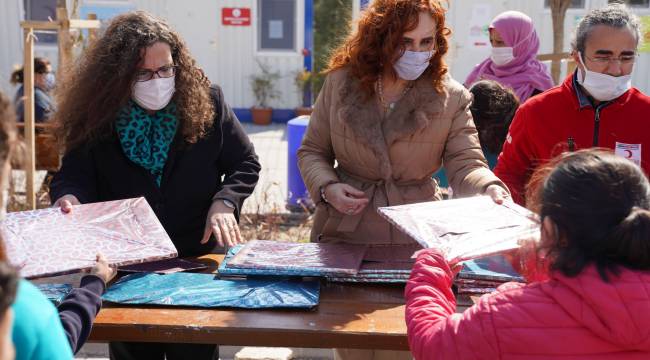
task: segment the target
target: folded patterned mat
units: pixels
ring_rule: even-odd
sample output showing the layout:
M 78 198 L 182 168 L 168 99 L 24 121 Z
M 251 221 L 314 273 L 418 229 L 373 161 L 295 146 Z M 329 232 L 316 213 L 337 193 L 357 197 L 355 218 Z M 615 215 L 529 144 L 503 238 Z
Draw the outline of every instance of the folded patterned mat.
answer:
M 210 274 L 186 273 L 179 272 L 171 274 L 163 275 L 153 273 L 139 274 L 132 274 L 124 277 L 110 287 L 103 297 L 105 301 L 122 304 L 158 305 L 175 306 L 186 306 L 208 308 L 228 307 L 253 309 L 260 308 L 309 308 L 319 305 L 320 282 L 316 280 L 306 281 L 272 280 L 221 280 Z

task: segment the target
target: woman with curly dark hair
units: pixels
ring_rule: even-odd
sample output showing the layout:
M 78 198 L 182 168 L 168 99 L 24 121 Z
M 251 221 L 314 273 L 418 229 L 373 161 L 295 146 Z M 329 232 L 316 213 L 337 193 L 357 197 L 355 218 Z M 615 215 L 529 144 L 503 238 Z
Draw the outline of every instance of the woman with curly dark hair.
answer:
M 252 193 L 257 182 L 260 165 L 251 143 L 233 112 L 225 102 L 221 89 L 210 84 L 178 34 L 164 21 L 144 12 L 136 12 L 115 17 L 102 36 L 95 41 L 65 78 L 60 91 L 59 108 L 55 117 L 65 152 L 61 169 L 52 180 L 50 196 L 67 213 L 76 204 L 145 196 L 177 248 L 180 256 L 194 256 L 212 252 L 216 245 L 234 245 L 242 241 L 237 222 L 244 200 Z M 214 345 L 189 345 L 112 343 L 110 347 L 112 359 L 178 359 L 182 358 L 211 359 L 219 353 Z

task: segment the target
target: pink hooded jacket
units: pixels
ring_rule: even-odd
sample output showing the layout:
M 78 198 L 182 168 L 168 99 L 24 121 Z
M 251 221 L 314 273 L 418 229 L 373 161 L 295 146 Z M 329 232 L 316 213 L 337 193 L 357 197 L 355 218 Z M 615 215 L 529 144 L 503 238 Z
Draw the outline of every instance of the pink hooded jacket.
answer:
M 528 284 L 507 283 L 499 287 L 496 292 L 482 297 L 478 303 L 461 314 L 457 313 L 455 298 L 451 290 L 452 272 L 440 253 L 433 249 L 420 253 L 406 288 L 406 318 L 410 348 L 416 359 L 609 359 L 650 359 L 650 272 L 629 270 L 622 267 L 618 278 L 610 274 L 610 282 L 604 282 L 592 265 L 575 277 L 569 278 L 555 271 L 547 281 Z

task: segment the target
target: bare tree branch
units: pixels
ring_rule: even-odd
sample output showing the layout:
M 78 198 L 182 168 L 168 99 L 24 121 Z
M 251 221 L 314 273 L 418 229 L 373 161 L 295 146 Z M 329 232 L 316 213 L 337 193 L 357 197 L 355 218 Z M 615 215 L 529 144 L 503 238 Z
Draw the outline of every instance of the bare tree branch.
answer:
M 562 53 L 564 48 L 564 24 L 567 10 L 571 4 L 571 0 L 549 0 L 549 3 L 551 10 L 553 26 L 553 53 L 558 54 Z M 553 60 L 551 66 L 551 73 L 554 83 L 558 84 L 560 80 L 561 64 L 560 60 Z

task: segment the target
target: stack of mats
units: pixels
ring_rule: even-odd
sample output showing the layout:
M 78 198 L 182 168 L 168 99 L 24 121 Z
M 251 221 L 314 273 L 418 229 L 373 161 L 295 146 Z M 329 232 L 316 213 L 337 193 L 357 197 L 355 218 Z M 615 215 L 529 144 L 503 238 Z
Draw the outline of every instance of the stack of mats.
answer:
M 295 249 L 290 250 L 294 256 L 288 256 L 275 253 L 276 261 L 273 266 L 260 266 L 251 263 L 248 267 L 239 265 L 233 266 L 232 262 L 242 250 L 247 252 L 244 254 L 255 254 L 259 251 L 268 251 L 270 247 L 276 247 L 278 243 L 270 241 L 260 241 L 256 244 L 236 246 L 230 249 L 219 268 L 219 276 L 288 276 L 321 277 L 333 282 L 374 283 L 405 283 L 409 276 L 413 263 L 412 254 L 420 248 L 418 245 L 391 245 L 365 246 L 342 244 L 303 243 L 279 243 L 292 248 L 302 248 L 304 247 L 326 249 L 319 254 L 333 263 L 326 267 L 317 267 L 313 265 L 319 262 L 312 259 L 310 266 L 299 268 L 297 263 L 306 264 L 305 259 L 298 261 Z M 336 253 L 347 253 L 352 256 L 347 261 L 349 266 L 343 269 L 340 264 L 335 266 L 333 260 L 337 258 Z
M 458 290 L 458 294 L 479 295 L 495 291 L 498 286 L 507 282 L 524 282 L 523 277 L 515 271 L 507 260 L 502 256 L 497 255 L 464 262 L 462 270 L 459 273 L 454 282 Z

